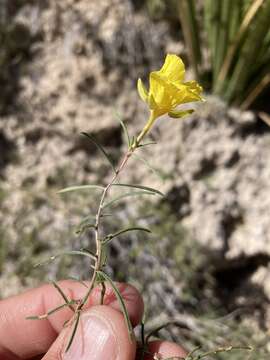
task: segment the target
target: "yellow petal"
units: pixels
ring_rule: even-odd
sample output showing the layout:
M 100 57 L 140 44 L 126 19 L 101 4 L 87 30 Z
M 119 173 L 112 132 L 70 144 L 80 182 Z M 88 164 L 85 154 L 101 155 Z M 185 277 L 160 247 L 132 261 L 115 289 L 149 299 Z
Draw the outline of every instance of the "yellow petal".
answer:
M 175 97 L 175 104 L 179 105 L 180 103 L 184 104 L 185 103 L 191 102 L 200 101 L 203 99 L 200 95 L 202 91 L 202 87 L 195 81 L 191 81 L 193 82 L 188 82 L 181 84 L 177 84 L 178 91 L 177 95 Z
M 191 109 L 188 110 L 172 110 L 168 113 L 169 117 L 174 118 L 181 118 L 187 115 L 189 115 L 195 111 Z
M 203 89 L 197 82 L 198 81 L 192 80 L 194 81 L 191 81 L 183 83 L 183 85 L 187 86 L 191 92 L 192 91 L 195 94 L 200 95 L 202 93 Z
M 179 82 L 183 81 L 185 72 L 185 67 L 183 61 L 177 56 L 173 54 L 167 54 L 164 64 L 161 69 L 157 71 L 158 75 L 166 77 L 169 81 L 174 82 Z
M 139 78 L 137 82 L 137 89 L 139 94 L 141 98 L 144 102 L 147 102 L 148 98 L 148 93 L 141 79 Z
M 175 87 L 172 83 L 168 82 L 163 78 L 159 76 L 157 72 L 153 72 L 151 73 L 150 74 L 150 92 L 153 96 L 158 107 L 165 109 L 169 111 L 172 106 L 172 100 L 178 91 L 177 87 Z

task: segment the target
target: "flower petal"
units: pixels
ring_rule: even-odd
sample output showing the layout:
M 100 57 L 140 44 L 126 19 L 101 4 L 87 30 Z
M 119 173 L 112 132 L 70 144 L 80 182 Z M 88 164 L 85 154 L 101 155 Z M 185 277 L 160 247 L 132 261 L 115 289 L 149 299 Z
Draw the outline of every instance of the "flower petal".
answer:
M 168 113 L 169 117 L 174 118 L 181 118 L 187 115 L 189 115 L 195 111 L 192 109 L 188 109 L 190 110 L 172 110 Z
M 178 88 L 173 84 L 169 82 L 168 82 L 162 77 L 158 75 L 158 72 L 151 72 L 150 75 L 150 94 L 152 94 L 158 107 L 166 109 L 170 109 L 172 105 L 172 100 L 178 92 Z
M 173 54 L 167 54 L 164 64 L 161 69 L 157 72 L 159 76 L 165 77 L 171 82 L 182 82 L 184 78 L 185 71 L 185 67 L 183 61 L 177 56 Z
M 148 93 L 141 79 L 139 78 L 137 82 L 137 89 L 139 94 L 141 98 L 144 102 L 147 102 L 148 98 Z
M 184 104 L 185 103 L 198 101 L 202 101 L 202 97 L 200 95 L 202 91 L 202 87 L 195 81 L 190 81 L 192 82 L 188 82 L 176 85 L 178 89 L 178 93 L 175 97 L 175 106 L 180 104 L 180 103 Z

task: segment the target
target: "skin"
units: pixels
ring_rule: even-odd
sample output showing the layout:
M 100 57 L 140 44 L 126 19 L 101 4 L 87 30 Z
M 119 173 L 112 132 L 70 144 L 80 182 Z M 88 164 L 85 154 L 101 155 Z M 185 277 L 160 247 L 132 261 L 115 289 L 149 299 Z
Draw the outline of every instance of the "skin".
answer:
M 44 314 L 54 307 L 61 305 L 63 301 L 60 295 L 52 285 L 44 285 L 38 288 L 30 290 L 22 294 L 0 301 L 0 360 L 16 360 L 27 359 L 36 360 L 40 359 L 47 360 L 66 360 L 64 349 L 66 343 L 67 337 L 70 333 L 70 329 L 67 325 L 63 330 L 63 323 L 72 318 L 73 313 L 69 308 L 65 308 L 44 320 L 26 320 L 26 316 Z M 93 316 L 104 319 L 110 323 L 113 328 L 117 329 L 117 337 L 121 354 L 116 360 L 135 360 L 136 344 L 131 342 L 127 336 L 126 325 L 117 300 L 112 290 L 108 285 L 104 299 L 104 305 L 99 305 L 100 301 L 100 288 L 95 288 L 92 293 L 82 315 L 82 319 L 87 316 Z M 141 320 L 143 312 L 143 301 L 140 294 L 133 286 L 119 282 L 117 286 L 123 297 L 133 326 L 135 327 Z M 158 353 L 165 359 L 174 356 L 183 357 L 187 354 L 181 347 L 176 344 L 165 341 L 155 341 L 150 344 L 149 349 L 152 354 Z M 85 293 L 86 288 L 79 283 L 72 281 L 61 281 L 58 284 L 69 299 L 81 299 Z M 147 355 L 145 360 L 152 360 L 153 356 Z

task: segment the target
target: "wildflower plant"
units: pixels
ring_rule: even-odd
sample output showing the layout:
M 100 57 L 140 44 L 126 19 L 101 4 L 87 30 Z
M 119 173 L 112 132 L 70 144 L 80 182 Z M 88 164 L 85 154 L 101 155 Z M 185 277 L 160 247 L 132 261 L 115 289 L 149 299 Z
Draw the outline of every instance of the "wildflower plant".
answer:
M 87 303 L 92 291 L 96 286 L 100 286 L 100 304 L 104 303 L 104 297 L 108 286 L 112 289 L 121 307 L 131 341 L 135 341 L 132 325 L 123 299 L 117 286 L 106 271 L 107 251 L 113 239 L 125 233 L 136 231 L 151 232 L 150 229 L 139 226 L 126 227 L 112 233 L 103 236 L 104 228 L 104 219 L 109 216 L 108 211 L 110 206 L 124 197 L 142 195 L 151 195 L 164 196 L 159 190 L 144 185 L 123 183 L 119 181 L 120 175 L 124 170 L 129 160 L 138 149 L 153 144 L 144 140 L 151 130 L 157 118 L 166 115 L 172 118 L 181 118 L 192 113 L 194 109 L 183 110 L 178 108 L 180 105 L 203 100 L 201 96 L 202 88 L 196 81 L 184 82 L 185 68 L 184 64 L 178 56 L 172 54 L 168 54 L 161 69 L 150 73 L 149 80 L 149 91 L 145 87 L 140 78 L 137 84 L 139 95 L 149 108 L 149 117 L 145 125 L 139 134 L 131 137 L 126 126 L 123 121 L 119 120 L 127 141 L 127 149 L 120 163 L 116 166 L 107 152 L 90 133 L 81 133 L 97 146 L 112 167 L 113 173 L 111 179 L 107 184 L 99 185 L 94 184 L 75 186 L 62 189 L 59 193 L 65 193 L 83 190 L 95 190 L 101 193 L 97 207 L 96 215 L 90 215 L 81 222 L 80 231 L 90 230 L 95 240 L 95 252 L 85 249 L 71 250 L 51 257 L 49 261 L 54 260 L 57 256 L 68 255 L 83 256 L 89 259 L 89 267 L 91 271 L 89 284 L 83 284 L 87 287 L 84 297 L 78 300 L 69 299 L 57 283 L 53 281 L 53 285 L 60 294 L 63 300 L 62 304 L 46 313 L 41 315 L 29 316 L 28 319 L 37 320 L 42 320 L 66 307 L 70 308 L 74 314 L 69 323 L 71 330 L 66 349 L 67 352 L 72 345 L 79 324 L 81 313 Z M 147 344 L 150 338 L 163 328 L 171 324 L 166 324 L 145 334 L 143 321 L 141 328 L 141 343 L 140 360 L 147 354 Z M 122 188 L 124 192 L 121 196 L 113 199 L 109 198 L 110 190 L 115 187 Z M 205 357 L 210 353 L 196 357 L 193 352 L 188 355 L 187 359 L 194 360 Z M 157 354 L 153 357 L 160 359 Z M 235 349 L 231 347 L 225 351 Z M 46 261 L 40 264 L 48 263 Z M 180 358 L 174 357 L 175 360 Z

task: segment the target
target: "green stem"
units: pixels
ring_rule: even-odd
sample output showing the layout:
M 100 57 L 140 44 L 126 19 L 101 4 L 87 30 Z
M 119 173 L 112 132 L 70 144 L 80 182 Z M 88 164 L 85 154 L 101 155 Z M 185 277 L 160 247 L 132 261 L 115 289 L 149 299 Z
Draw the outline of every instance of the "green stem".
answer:
M 99 204 L 98 210 L 96 215 L 96 219 L 94 227 L 95 231 L 96 253 L 96 259 L 94 268 L 94 272 L 92 278 L 90 282 L 90 286 L 86 294 L 78 308 L 78 310 L 81 310 L 87 301 L 94 286 L 97 276 L 97 272 L 102 270 L 102 239 L 99 234 L 100 224 L 101 217 L 105 199 L 108 192 L 114 183 L 125 166 L 127 162 L 133 153 L 137 148 L 144 137 L 148 132 L 153 124 L 156 118 L 154 111 L 151 111 L 149 118 L 145 126 L 142 131 L 137 137 L 135 141 L 129 150 L 128 150 L 116 171 L 111 180 L 103 190 Z M 105 295 L 101 293 L 101 298 Z
M 131 148 L 134 151 L 138 146 L 142 140 L 149 131 L 151 128 L 153 124 L 156 119 L 156 117 L 154 111 L 151 111 L 150 114 L 149 118 L 145 126 L 141 132 L 136 139 L 134 143 Z

